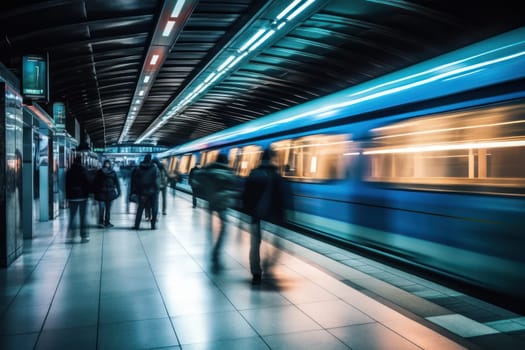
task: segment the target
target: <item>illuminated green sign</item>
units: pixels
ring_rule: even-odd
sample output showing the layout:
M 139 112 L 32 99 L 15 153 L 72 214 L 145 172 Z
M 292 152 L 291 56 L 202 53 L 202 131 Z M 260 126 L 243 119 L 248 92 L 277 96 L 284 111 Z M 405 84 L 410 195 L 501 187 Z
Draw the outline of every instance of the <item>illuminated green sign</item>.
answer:
M 41 99 L 48 100 L 48 64 L 47 57 L 43 55 L 29 55 L 27 56 L 23 56 L 22 61 L 22 93 L 25 98 L 34 99 Z
M 65 126 L 65 120 L 66 116 L 65 111 L 65 107 L 64 103 L 59 102 L 55 102 L 54 104 L 53 102 L 53 117 L 57 128 L 64 128 Z

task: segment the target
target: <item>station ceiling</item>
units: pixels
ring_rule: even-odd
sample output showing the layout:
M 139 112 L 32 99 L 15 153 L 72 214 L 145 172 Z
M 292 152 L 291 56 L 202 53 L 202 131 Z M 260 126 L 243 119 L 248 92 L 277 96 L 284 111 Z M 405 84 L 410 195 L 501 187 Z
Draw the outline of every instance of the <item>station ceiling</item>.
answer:
M 525 25 L 519 1 L 437 0 L 276 0 L 70 0 L 2 0 L 0 4 L 0 61 L 20 77 L 21 55 L 48 52 L 50 60 L 51 102 L 62 101 L 66 104 L 68 118 L 76 118 L 87 131 L 96 147 L 137 142 L 174 146 L 357 84 L 484 39 Z

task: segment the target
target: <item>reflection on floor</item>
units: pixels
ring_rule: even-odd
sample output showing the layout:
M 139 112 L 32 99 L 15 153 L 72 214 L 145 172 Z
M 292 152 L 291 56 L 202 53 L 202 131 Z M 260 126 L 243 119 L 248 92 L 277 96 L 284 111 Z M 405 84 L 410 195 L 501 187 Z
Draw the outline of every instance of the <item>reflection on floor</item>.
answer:
M 134 206 L 128 214 L 123 198 L 118 199 L 112 211 L 113 228 L 99 228 L 94 225 L 95 207 L 89 209 L 91 242 L 65 244 L 66 211 L 56 220 L 35 224 L 37 237 L 25 243 L 24 254 L 10 268 L 0 271 L 0 349 L 293 349 L 458 349 L 471 347 L 469 341 L 423 318 L 411 317 L 377 301 L 316 266 L 300 255 L 304 249 L 287 240 L 279 240 L 282 249 L 275 253 L 273 245 L 263 243 L 262 256 L 278 253 L 278 260 L 263 278 L 262 285 L 252 287 L 248 261 L 249 238 L 246 225 L 231 217 L 219 269 L 214 269 L 210 261 L 210 248 L 215 237 L 208 230 L 208 213 L 201 208 L 193 209 L 186 195 L 169 196 L 168 215 L 161 215 L 156 230 L 149 230 L 149 222 L 143 221 L 141 231 L 132 230 Z

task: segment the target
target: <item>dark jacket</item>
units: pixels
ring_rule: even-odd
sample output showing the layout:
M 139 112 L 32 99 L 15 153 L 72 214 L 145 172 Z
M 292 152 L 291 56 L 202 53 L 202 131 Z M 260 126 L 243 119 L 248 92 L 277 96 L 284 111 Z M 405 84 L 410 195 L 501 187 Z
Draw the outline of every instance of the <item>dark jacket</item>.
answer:
M 204 171 L 202 168 L 195 166 L 190 171 L 188 177 L 188 181 L 191 187 L 192 187 L 192 191 L 197 194 L 198 193 L 202 192 L 201 190 L 200 192 L 202 185 L 202 175 L 204 175 Z
M 134 171 L 132 177 L 132 186 L 131 193 L 136 194 L 139 196 L 152 195 L 160 191 L 160 179 L 158 167 L 151 161 L 142 161 L 138 167 Z
M 87 172 L 86 168 L 79 163 L 73 163 L 69 169 L 66 174 L 66 198 L 69 200 L 80 200 L 87 199 L 90 191 L 90 184 L 88 179 Z
M 95 180 L 94 187 L 95 199 L 98 201 L 108 201 L 116 199 L 121 193 L 120 187 L 116 172 L 110 168 L 104 167 L 99 169 L 96 175 Z
M 290 193 L 286 181 L 279 175 L 277 167 L 264 160 L 261 165 L 251 171 L 246 181 L 242 197 L 244 211 L 251 216 L 255 221 L 262 220 L 268 221 L 279 224 L 284 222 L 285 216 L 285 210 L 290 199 Z
M 240 183 L 239 179 L 229 167 L 223 163 L 215 162 L 206 166 L 202 175 L 202 186 L 200 186 L 203 192 L 204 197 L 208 200 L 210 209 L 216 211 L 223 211 L 229 208 L 235 207 L 240 195 Z

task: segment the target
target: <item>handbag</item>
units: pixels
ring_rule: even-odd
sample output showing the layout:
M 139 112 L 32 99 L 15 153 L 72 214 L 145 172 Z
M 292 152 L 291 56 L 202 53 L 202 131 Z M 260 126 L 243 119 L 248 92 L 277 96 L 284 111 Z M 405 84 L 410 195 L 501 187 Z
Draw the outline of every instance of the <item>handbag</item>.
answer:
M 114 200 L 119 197 L 119 192 L 115 187 L 110 193 L 110 198 L 108 199 L 112 200 Z

